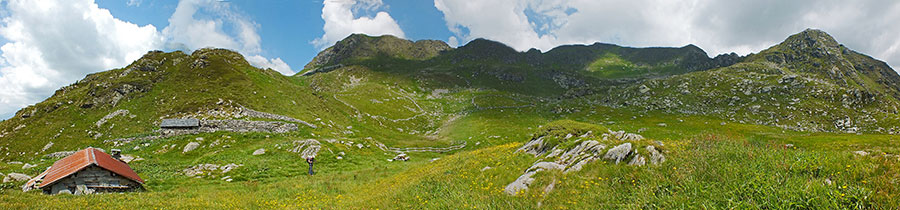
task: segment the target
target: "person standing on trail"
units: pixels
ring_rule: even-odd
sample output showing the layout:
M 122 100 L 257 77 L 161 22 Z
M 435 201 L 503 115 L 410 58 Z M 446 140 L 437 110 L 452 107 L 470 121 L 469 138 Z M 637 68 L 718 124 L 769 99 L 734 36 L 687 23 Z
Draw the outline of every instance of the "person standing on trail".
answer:
M 314 157 L 310 157 L 305 160 L 308 162 L 309 166 L 308 173 L 309 175 L 313 175 L 314 173 L 313 169 Z

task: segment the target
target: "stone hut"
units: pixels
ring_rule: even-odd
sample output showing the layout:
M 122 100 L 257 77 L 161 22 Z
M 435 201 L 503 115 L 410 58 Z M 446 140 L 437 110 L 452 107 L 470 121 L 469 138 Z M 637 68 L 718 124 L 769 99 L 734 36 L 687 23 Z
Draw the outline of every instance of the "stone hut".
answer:
M 69 193 L 78 195 L 108 192 L 124 192 L 142 189 L 143 180 L 124 162 L 98 149 L 89 147 L 89 148 L 75 152 L 75 153 L 56 162 L 38 177 L 38 181 L 34 185 L 43 190 L 43 192 L 48 194 Z M 119 156 L 118 151 L 114 149 L 114 155 Z
M 168 129 L 196 129 L 200 127 L 200 120 L 198 119 L 188 118 L 190 119 L 163 119 L 160 125 L 161 128 Z

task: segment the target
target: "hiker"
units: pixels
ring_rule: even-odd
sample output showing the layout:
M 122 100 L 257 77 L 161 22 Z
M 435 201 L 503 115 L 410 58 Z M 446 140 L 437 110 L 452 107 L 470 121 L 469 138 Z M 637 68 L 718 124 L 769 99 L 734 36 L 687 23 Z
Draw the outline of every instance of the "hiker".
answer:
M 313 166 L 314 161 L 314 157 L 310 157 L 305 160 L 308 162 L 309 166 L 308 174 L 311 175 L 315 174 L 314 173 L 312 168 Z

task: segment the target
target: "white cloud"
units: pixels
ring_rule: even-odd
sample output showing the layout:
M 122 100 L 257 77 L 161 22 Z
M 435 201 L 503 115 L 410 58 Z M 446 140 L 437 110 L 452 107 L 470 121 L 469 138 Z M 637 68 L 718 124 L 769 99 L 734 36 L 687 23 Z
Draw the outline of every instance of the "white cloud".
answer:
M 457 47 L 459 46 L 459 42 L 457 38 L 455 36 L 451 36 L 448 38 L 448 42 L 447 42 L 449 46 L 453 47 Z
M 289 65 L 278 58 L 269 59 L 261 56 L 261 39 L 257 32 L 258 25 L 231 8 L 230 3 L 211 0 L 182 0 L 178 5 L 174 13 L 169 19 L 169 25 L 161 31 L 167 37 L 168 47 L 177 48 L 185 48 L 192 50 L 208 47 L 226 48 L 236 50 L 245 56 L 252 65 L 262 68 L 271 68 L 286 75 L 294 74 Z
M 142 0 L 128 0 L 127 5 L 130 6 L 135 6 L 139 7 L 142 3 Z
M 435 7 L 444 13 L 444 18 L 449 28 L 459 39 L 467 41 L 477 38 L 485 38 L 502 42 L 523 51 L 533 47 L 544 49 L 549 49 L 557 42 L 556 38 L 551 34 L 541 36 L 536 32 L 525 14 L 525 10 L 531 6 L 525 1 L 491 1 L 435 0 Z
M 55 89 L 74 82 L 90 73 L 123 66 L 131 62 L 150 50 L 159 48 L 164 40 L 153 25 L 140 26 L 117 19 L 110 14 L 108 10 L 99 8 L 92 0 L 70 0 L 42 1 L 12 0 L 5 3 L 4 12 L 0 34 L 7 41 L 0 49 L 0 101 L 0 116 L 9 116 L 18 109 L 49 97 Z
M 462 43 L 481 37 L 503 42 L 518 50 L 523 51 L 533 47 L 544 50 L 564 44 L 603 42 L 631 46 L 682 46 L 688 44 L 696 44 L 712 55 L 730 52 L 742 54 L 757 52 L 780 42 L 788 36 L 808 28 L 818 28 L 830 33 L 840 42 L 853 49 L 896 65 L 900 62 L 900 26 L 895 23 L 900 17 L 900 2 L 891 0 L 853 1 L 830 0 L 822 1 L 783 1 L 779 0 L 733 1 L 699 0 L 680 1 L 652 0 L 621 1 L 613 0 L 544 0 L 478 1 L 456 0 L 434 0 L 435 7 L 442 12 L 449 28 Z
M 349 35 L 355 33 L 362 33 L 375 36 L 388 34 L 403 38 L 406 36 L 397 23 L 387 12 L 381 11 L 376 13 L 374 17 L 363 16 L 358 18 L 353 17 L 362 13 L 374 11 L 384 6 L 381 0 L 325 0 L 323 3 L 322 18 L 325 22 L 323 29 L 326 33 L 321 37 L 316 39 L 311 43 L 320 48 L 324 48 L 333 44 L 345 38 Z
M 291 70 L 290 66 L 283 61 L 279 58 L 270 59 L 257 55 L 246 57 L 246 58 L 250 64 L 260 68 L 270 68 L 279 72 L 285 75 L 291 75 L 295 73 Z

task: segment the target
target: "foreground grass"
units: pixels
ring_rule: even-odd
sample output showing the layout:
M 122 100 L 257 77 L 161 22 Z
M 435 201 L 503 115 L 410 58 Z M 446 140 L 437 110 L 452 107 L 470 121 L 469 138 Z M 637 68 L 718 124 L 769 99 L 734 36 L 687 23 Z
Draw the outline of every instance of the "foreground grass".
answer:
M 147 192 L 80 196 L 61 195 L 48 196 L 35 192 L 24 193 L 14 189 L 0 190 L 0 209 L 69 207 L 74 208 L 118 208 L 173 209 L 215 208 L 253 209 L 262 208 L 305 209 L 407 209 L 414 208 L 437 209 L 532 209 L 536 208 L 557 209 L 668 209 L 672 208 L 801 209 L 817 208 L 834 209 L 885 209 L 899 205 L 897 196 L 900 191 L 896 185 L 900 172 L 896 157 L 885 157 L 881 155 L 856 156 L 848 151 L 799 146 L 787 149 L 782 142 L 752 140 L 739 136 L 701 134 L 686 139 L 666 141 L 668 161 L 658 166 L 635 167 L 596 161 L 577 173 L 541 172 L 528 192 L 515 196 L 506 195 L 502 190 L 536 160 L 529 155 L 514 152 L 521 143 L 510 143 L 447 155 L 433 161 L 431 157 L 415 155 L 412 162 L 369 161 L 363 166 L 347 167 L 360 164 L 336 163 L 332 165 L 345 165 L 345 170 L 324 171 L 314 176 L 292 175 L 261 177 L 235 182 L 224 182 L 213 179 L 175 178 L 163 188 L 150 186 Z M 555 181 L 553 190 L 545 193 L 544 186 Z

